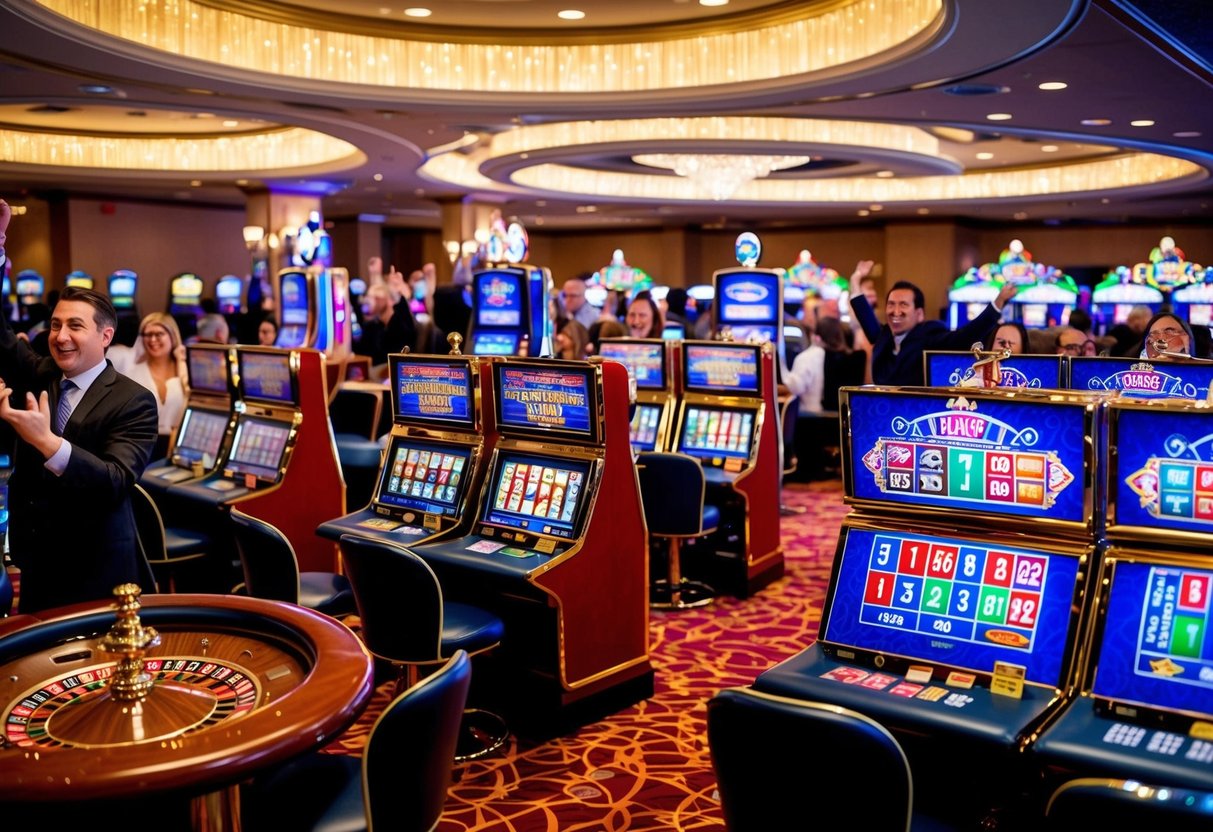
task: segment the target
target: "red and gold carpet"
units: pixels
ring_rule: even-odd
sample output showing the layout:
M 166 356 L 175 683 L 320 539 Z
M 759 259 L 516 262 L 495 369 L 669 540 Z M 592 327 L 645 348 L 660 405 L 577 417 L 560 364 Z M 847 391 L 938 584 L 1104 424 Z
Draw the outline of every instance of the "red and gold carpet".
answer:
M 654 697 L 563 737 L 536 746 L 515 739 L 501 755 L 466 764 L 451 791 L 437 832 L 624 832 L 724 829 L 705 734 L 706 701 L 719 689 L 750 684 L 761 671 L 805 648 L 816 635 L 839 526 L 846 512 L 838 480 L 785 487 L 783 503 L 805 511 L 780 518 L 787 574 L 749 599 L 718 598 L 713 605 L 695 610 L 651 613 L 651 655 L 656 674 Z M 332 750 L 358 754 L 370 726 L 391 695 L 391 685 L 383 685 L 363 717 Z

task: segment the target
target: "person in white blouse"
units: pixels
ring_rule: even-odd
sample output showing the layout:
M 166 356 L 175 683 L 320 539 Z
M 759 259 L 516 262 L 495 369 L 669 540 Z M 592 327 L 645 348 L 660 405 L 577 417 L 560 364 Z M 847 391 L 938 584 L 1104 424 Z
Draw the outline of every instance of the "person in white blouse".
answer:
M 139 330 L 139 337 L 133 348 L 115 344 L 109 349 L 108 356 L 118 371 L 141 384 L 155 395 L 158 407 L 158 438 L 153 459 L 161 458 L 166 454 L 170 438 L 183 416 L 187 391 L 188 378 L 186 362 L 186 352 L 177 323 L 169 314 L 159 312 L 149 314 L 142 319 Z

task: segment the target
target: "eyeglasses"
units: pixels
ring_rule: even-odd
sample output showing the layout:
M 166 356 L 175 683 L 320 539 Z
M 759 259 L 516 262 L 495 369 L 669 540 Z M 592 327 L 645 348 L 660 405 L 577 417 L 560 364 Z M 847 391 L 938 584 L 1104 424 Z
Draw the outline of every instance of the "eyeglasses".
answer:
M 147 339 L 159 339 L 168 338 L 169 336 L 167 332 L 162 330 L 155 330 L 151 331 L 147 331 L 140 333 L 142 338 Z
M 1186 335 L 1185 331 L 1181 328 L 1175 327 L 1168 327 L 1160 330 L 1153 330 L 1148 334 L 1148 338 L 1152 340 L 1165 339 L 1171 339 Z
M 1084 349 L 1086 344 L 1091 342 L 1084 342 L 1082 343 L 1073 343 L 1060 345 L 1060 348 L 1067 353 L 1081 353 Z
M 1006 338 L 994 338 L 994 346 L 998 348 L 1014 348 L 1018 343 Z

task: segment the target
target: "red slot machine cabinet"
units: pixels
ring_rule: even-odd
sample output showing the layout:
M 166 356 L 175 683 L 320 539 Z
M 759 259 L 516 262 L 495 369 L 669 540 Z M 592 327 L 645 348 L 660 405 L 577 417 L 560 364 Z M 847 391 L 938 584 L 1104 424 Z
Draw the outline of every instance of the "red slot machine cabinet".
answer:
M 774 346 L 769 342 L 760 345 L 715 341 L 683 341 L 678 351 L 679 400 L 670 449 L 697 458 L 703 467 L 707 484 L 706 501 L 717 505 L 721 513 L 720 528 L 713 534 L 684 544 L 684 572 L 702 578 L 717 591 L 744 598 L 784 575 L 779 509 L 782 472 L 778 410 L 775 394 Z
M 500 436 L 490 459 L 470 534 L 413 548 L 436 570 L 449 597 L 493 610 L 506 623 L 502 646 L 490 655 L 503 676 L 490 687 L 501 698 L 497 705 L 516 729 L 545 735 L 562 732 L 652 695 L 653 674 L 648 645 L 648 545 L 641 498 L 628 439 L 628 382 L 626 368 L 615 362 L 506 359 L 493 362 L 493 412 Z
M 322 523 L 315 533 L 336 543 L 345 533 L 410 546 L 463 534 L 470 530 L 488 459 L 495 448 L 498 436 L 491 406 L 492 359 L 453 353 L 446 356 L 395 354 L 388 356 L 394 422 L 387 439 L 371 504 L 359 510 Z
M 614 360 L 624 365 L 635 384 L 635 404 L 629 428 L 629 437 L 633 453 L 648 451 L 664 451 L 669 445 L 669 438 L 676 402 L 672 369 L 674 349 L 667 340 L 655 339 L 606 338 L 601 343 L 598 354 L 605 360 Z
M 196 480 L 170 485 L 167 496 L 176 509 L 193 507 L 181 514 L 181 522 L 213 522 L 202 509 L 208 505 L 224 512 L 232 506 L 281 530 L 294 546 L 300 570 L 338 572 L 336 546 L 316 536 L 315 529 L 323 521 L 345 513 L 345 486 L 327 413 L 328 399 L 324 355 L 313 348 L 292 350 L 236 346 L 236 378 L 235 429 L 229 450 L 212 473 Z
M 172 437 L 166 457 L 148 465 L 139 482 L 156 498 L 161 497 L 170 485 L 198 479 L 214 472 L 228 452 L 235 429 L 235 354 L 231 348 L 218 345 L 199 344 L 187 346 L 187 365 L 189 377 L 189 391 L 181 422 Z

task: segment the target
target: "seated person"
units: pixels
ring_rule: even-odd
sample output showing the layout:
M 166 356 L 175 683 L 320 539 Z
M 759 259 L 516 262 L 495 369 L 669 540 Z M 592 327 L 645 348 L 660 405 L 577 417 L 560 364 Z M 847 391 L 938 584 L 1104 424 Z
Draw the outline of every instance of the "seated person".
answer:
M 1192 356 L 1193 337 L 1191 329 L 1187 322 L 1173 313 L 1161 312 L 1151 318 L 1145 328 L 1145 335 L 1139 357 L 1174 361 L 1175 355 Z
M 1072 326 L 1067 326 L 1059 329 L 1055 339 L 1055 353 L 1059 355 L 1084 356 L 1094 356 L 1097 351 L 1095 342 L 1079 329 Z
M 1012 355 L 1022 354 L 1028 351 L 1029 337 L 1025 327 L 1019 322 L 1012 321 L 1001 323 L 994 328 L 983 341 L 986 350 L 1000 351 L 1009 349 Z

